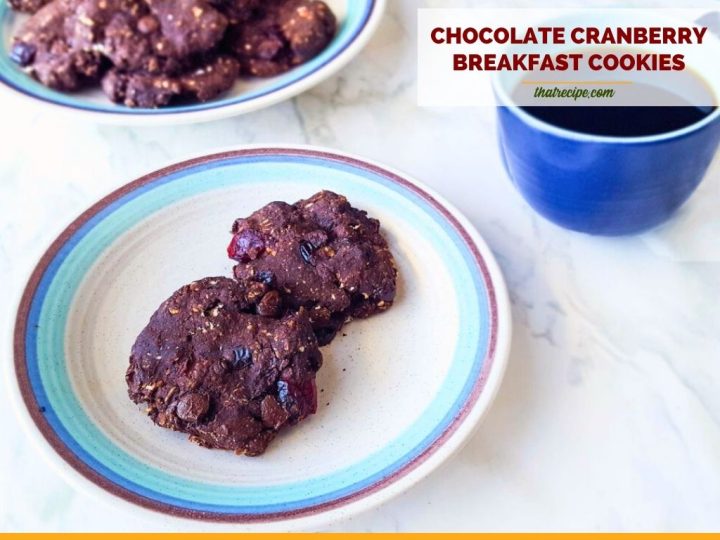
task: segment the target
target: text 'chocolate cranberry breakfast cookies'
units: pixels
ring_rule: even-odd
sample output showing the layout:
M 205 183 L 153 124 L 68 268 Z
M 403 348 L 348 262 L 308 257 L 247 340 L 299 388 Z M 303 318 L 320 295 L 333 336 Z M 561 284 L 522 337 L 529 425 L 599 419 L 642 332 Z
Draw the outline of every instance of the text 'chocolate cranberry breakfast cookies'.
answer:
M 153 108 L 186 101 L 208 101 L 229 90 L 239 77 L 265 77 L 277 75 L 312 59 L 329 44 L 336 32 L 336 18 L 325 3 L 317 0 L 8 0 L 15 10 L 33 13 L 14 38 L 10 53 L 11 59 L 44 85 L 62 91 L 76 91 L 99 85 L 112 101 L 131 107 Z
M 190 434 L 190 440 L 204 447 L 230 450 L 249 456 L 261 455 L 279 431 L 317 412 L 315 377 L 323 361 L 318 346 L 330 343 L 344 323 L 388 310 L 395 298 L 397 272 L 387 242 L 380 232 L 380 222 L 352 206 L 345 197 L 326 190 L 294 204 L 274 202 L 235 222 L 228 254 L 239 263 L 234 267 L 235 278 L 215 277 L 201 279 L 179 289 L 157 309 L 133 346 L 126 378 L 131 400 L 145 406 L 147 414 L 159 426 Z

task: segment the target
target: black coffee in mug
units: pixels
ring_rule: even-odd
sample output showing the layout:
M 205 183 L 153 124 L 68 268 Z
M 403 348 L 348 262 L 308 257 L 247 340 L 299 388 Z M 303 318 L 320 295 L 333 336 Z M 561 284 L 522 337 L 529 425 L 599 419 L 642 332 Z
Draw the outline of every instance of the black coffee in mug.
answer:
M 595 106 L 522 106 L 522 110 L 543 121 L 561 128 L 594 135 L 620 137 L 633 137 L 650 136 L 678 130 L 696 123 L 713 113 L 715 106 L 695 106 L 679 95 L 661 87 L 635 82 L 632 91 L 638 95 L 647 96 L 647 103 L 663 103 L 663 106 L 638 106 L 634 105 L 622 106 L 601 105 Z M 688 74 L 696 79 L 692 84 L 705 84 L 697 75 Z M 527 91 L 525 85 L 519 85 L 517 89 Z M 622 88 L 616 91 L 626 90 Z
M 713 38 L 687 60 L 685 69 L 677 71 L 621 70 L 594 70 L 590 62 L 580 62 L 578 69 L 557 71 L 539 69 L 532 72 L 507 71 L 496 73 L 491 82 L 497 103 L 497 134 L 502 162 L 512 182 L 531 207 L 548 220 L 560 226 L 584 233 L 611 236 L 639 233 L 665 222 L 686 202 L 705 176 L 720 147 L 720 43 Z M 576 27 L 582 25 L 601 27 L 666 26 L 666 14 L 635 13 L 630 10 L 606 10 L 599 15 L 575 12 L 552 19 L 550 26 Z M 670 46 L 649 50 L 624 46 L 598 47 L 598 54 L 665 54 L 679 50 Z M 570 52 L 557 47 L 536 47 L 532 52 Z

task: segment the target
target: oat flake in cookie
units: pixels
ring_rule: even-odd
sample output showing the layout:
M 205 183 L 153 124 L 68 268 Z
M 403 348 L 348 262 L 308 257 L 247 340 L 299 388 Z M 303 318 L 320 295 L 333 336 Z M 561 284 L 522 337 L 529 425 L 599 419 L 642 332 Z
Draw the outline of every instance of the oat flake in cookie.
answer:
M 147 406 L 147 413 L 157 425 L 189 434 L 192 441 L 204 447 L 230 450 L 253 457 L 263 453 L 278 431 L 298 422 L 316 411 L 315 375 L 322 362 L 316 339 L 305 312 L 293 313 L 279 319 L 275 318 L 282 310 L 278 293 L 265 284 L 254 282 L 240 283 L 228 278 L 219 277 L 200 280 L 181 288 L 159 307 L 134 344 L 126 377 L 130 399 Z
M 305 307 L 321 346 L 329 343 L 343 324 L 354 318 L 364 318 L 386 310 L 392 305 L 396 290 L 396 269 L 387 242 L 380 232 L 380 223 L 375 219 L 368 217 L 366 212 L 352 207 L 345 197 L 329 191 L 325 191 L 291 205 L 283 202 L 272 202 L 246 218 L 237 219 L 232 228 L 233 237 L 228 247 L 228 255 L 239 263 L 233 268 L 237 280 L 255 279 L 269 283 L 281 290 L 287 307 L 296 310 Z

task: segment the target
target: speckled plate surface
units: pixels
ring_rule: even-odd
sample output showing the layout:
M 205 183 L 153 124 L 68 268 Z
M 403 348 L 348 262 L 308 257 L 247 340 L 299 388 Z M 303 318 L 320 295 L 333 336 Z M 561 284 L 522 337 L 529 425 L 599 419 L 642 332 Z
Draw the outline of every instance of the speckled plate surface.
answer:
M 13 394 L 25 426 L 54 462 L 73 481 L 105 498 L 183 518 L 239 523 L 248 527 L 311 526 L 368 508 L 404 490 L 435 468 L 466 440 L 495 395 L 505 367 L 511 328 L 504 281 L 488 248 L 469 223 L 437 195 L 406 176 L 353 157 L 311 148 L 250 148 L 190 160 L 147 175 L 114 192 L 81 215 L 50 247 L 30 278 L 18 310 L 14 338 Z M 400 278 L 396 305 L 384 314 L 348 325 L 341 336 L 323 350 L 325 361 L 318 378 L 319 412 L 278 438 L 263 457 L 249 458 L 196 447 L 183 435 L 158 428 L 127 398 L 124 374 L 131 345 L 157 305 L 182 284 L 207 275 L 231 275 L 231 263 L 224 254 L 232 220 L 274 200 L 293 201 L 322 189 L 336 190 L 380 220 L 398 264 Z
M 75 93 L 63 93 L 45 87 L 27 75 L 9 59 L 8 55 L 13 35 L 28 15 L 14 13 L 4 0 L 0 4 L 0 90 L 33 100 L 39 106 L 44 106 L 59 112 L 71 112 L 75 116 L 89 117 L 97 121 L 125 124 L 165 124 L 208 121 L 254 111 L 293 97 L 310 88 L 338 71 L 360 52 L 376 29 L 382 17 L 386 0 L 325 0 L 338 18 L 339 30 L 330 45 L 317 57 L 281 76 L 264 79 L 249 79 L 239 80 L 233 89 L 218 99 L 205 103 L 154 109 L 129 108 L 111 103 L 99 89 Z

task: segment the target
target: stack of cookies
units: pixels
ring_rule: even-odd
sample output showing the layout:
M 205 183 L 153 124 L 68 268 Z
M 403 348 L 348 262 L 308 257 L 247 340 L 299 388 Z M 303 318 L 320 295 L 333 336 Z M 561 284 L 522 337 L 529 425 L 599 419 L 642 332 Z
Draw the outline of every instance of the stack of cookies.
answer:
M 315 376 L 323 361 L 318 347 L 331 343 L 342 326 L 356 318 L 365 318 L 390 308 L 395 296 L 397 271 L 387 243 L 380 232 L 380 222 L 350 205 L 345 197 L 326 190 L 294 204 L 274 201 L 251 215 L 234 221 L 228 255 L 237 262 L 233 277 L 206 277 L 181 288 L 159 307 L 133 346 L 126 378 L 132 401 L 146 405 L 147 413 L 157 425 L 189 434 L 192 441 L 209 448 L 220 448 L 251 456 L 263 453 L 278 431 L 316 412 L 317 402 Z
M 10 54 L 11 59 L 42 84 L 61 91 L 76 91 L 99 84 L 112 101 L 131 107 L 153 108 L 184 101 L 208 101 L 229 90 L 240 76 L 263 77 L 277 75 L 312 59 L 328 45 L 336 31 L 336 18 L 326 4 L 316 0 L 8 0 L 15 9 L 33 13 L 14 39 Z

